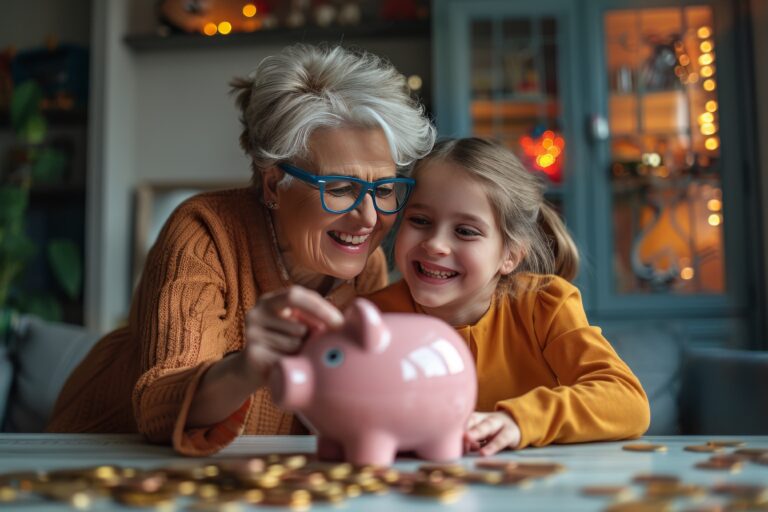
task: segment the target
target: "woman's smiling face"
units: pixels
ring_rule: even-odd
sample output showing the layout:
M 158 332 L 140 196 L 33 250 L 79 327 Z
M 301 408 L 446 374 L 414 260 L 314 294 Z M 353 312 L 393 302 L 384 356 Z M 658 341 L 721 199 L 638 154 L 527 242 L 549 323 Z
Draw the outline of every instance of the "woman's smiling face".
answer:
M 296 178 L 286 186 L 276 186 L 284 172 L 275 167 L 264 172 L 264 199 L 276 201 L 278 208 L 273 211 L 279 243 L 291 275 L 298 282 L 306 284 L 321 276 L 331 276 L 343 279 L 352 279 L 361 273 L 369 256 L 379 245 L 394 223 L 396 215 L 385 215 L 376 211 L 369 193 L 355 210 L 342 214 L 329 213 L 323 209 L 318 189 Z M 318 128 L 309 138 L 309 154 L 306 159 L 291 161 L 295 165 L 315 175 L 346 175 L 372 181 L 396 176 L 396 165 L 392 157 L 387 139 L 380 128 Z
M 395 245 L 395 256 L 398 267 L 407 283 L 414 299 L 427 312 L 456 325 L 475 323 L 488 308 L 500 275 L 511 272 L 517 263 L 515 257 L 505 246 L 495 214 L 483 184 L 469 176 L 466 170 L 453 162 L 437 160 L 428 163 L 418 171 L 416 187 L 406 207 Z

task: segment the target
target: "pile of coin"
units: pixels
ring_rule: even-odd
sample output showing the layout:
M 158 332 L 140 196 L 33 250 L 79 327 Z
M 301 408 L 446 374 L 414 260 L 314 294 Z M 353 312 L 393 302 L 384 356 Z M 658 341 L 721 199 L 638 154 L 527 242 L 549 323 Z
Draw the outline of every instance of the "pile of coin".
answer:
M 582 494 L 589 496 L 611 497 L 614 501 L 605 509 L 610 512 L 657 512 L 675 509 L 672 502 L 678 499 L 694 499 L 698 504 L 686 510 L 697 511 L 768 510 L 768 483 L 753 484 L 720 482 L 710 486 L 682 482 L 678 475 L 664 474 L 640 474 L 634 476 L 629 485 L 593 486 L 582 488 Z M 732 472 L 738 471 L 746 461 L 761 464 L 768 464 L 768 449 L 740 448 L 746 443 L 731 440 L 721 441 L 714 440 L 701 445 L 685 446 L 684 450 L 689 452 L 711 454 L 709 458 L 694 464 L 696 469 Z M 623 450 L 637 452 L 667 452 L 667 446 L 661 444 L 633 443 L 624 445 Z M 728 503 L 700 503 L 703 499 L 716 496 L 724 498 Z M 630 486 L 639 486 L 641 490 L 637 494 Z M 727 448 L 739 448 L 730 453 L 724 453 Z
M 456 464 L 422 464 L 417 471 L 404 472 L 389 468 L 367 466 L 355 467 L 346 463 L 325 463 L 313 460 L 311 456 L 274 454 L 265 457 L 242 459 L 224 459 L 209 463 L 192 462 L 175 464 L 151 469 L 141 469 L 111 465 L 43 472 L 20 472 L 0 474 L 0 503 L 31 505 L 40 500 L 48 500 L 66 504 L 76 509 L 103 508 L 104 503 L 112 501 L 126 506 L 170 510 L 183 501 L 186 509 L 200 512 L 240 510 L 242 505 L 258 504 L 306 509 L 313 503 L 337 503 L 366 494 L 383 494 L 393 491 L 414 497 L 451 502 L 460 497 L 468 485 L 521 485 L 563 470 L 562 465 L 551 463 L 529 463 L 492 460 L 479 461 L 475 470 Z

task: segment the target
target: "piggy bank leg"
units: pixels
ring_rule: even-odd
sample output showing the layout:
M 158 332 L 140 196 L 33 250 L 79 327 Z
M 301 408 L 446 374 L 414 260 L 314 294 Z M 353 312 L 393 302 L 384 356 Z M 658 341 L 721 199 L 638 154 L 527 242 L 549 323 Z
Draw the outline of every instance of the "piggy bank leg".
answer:
M 415 450 L 419 457 L 427 460 L 438 461 L 447 461 L 461 458 L 463 454 L 463 430 L 458 430 L 444 433 L 439 436 L 428 441 Z
M 328 438 L 320 436 L 317 440 L 317 456 L 319 460 L 334 461 L 342 461 L 344 453 L 342 447 L 339 443 Z
M 355 465 L 365 465 L 390 466 L 393 462 L 397 452 L 397 441 L 391 434 L 374 432 L 359 433 L 356 437 L 344 441 L 345 460 Z

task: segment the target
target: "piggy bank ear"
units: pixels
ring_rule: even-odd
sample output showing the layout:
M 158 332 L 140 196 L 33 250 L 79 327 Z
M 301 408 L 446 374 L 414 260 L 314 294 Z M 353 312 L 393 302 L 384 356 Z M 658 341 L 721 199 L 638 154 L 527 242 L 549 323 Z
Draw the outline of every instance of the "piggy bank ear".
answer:
M 352 303 L 345 312 L 345 324 L 344 331 L 348 335 L 355 341 L 361 344 L 365 351 L 380 352 L 386 349 L 390 342 L 391 334 L 389 329 L 384 322 L 380 311 L 374 304 L 365 299 L 357 298 Z

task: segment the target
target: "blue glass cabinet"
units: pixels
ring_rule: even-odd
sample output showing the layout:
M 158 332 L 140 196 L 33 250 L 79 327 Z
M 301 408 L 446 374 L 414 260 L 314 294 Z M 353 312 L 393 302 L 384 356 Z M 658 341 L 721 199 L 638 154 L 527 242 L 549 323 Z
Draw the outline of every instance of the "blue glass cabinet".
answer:
M 437 0 L 433 8 L 434 104 L 440 136 L 489 136 L 510 146 L 530 169 L 549 183 L 548 199 L 559 209 L 578 244 L 584 261 L 578 280 L 590 320 L 601 325 L 665 324 L 686 340 L 701 344 L 755 347 L 761 331 L 759 230 L 750 213 L 754 200 L 749 177 L 754 170 L 750 161 L 749 74 L 740 66 L 747 43 L 740 35 L 737 9 L 729 1 L 645 0 L 540 0 L 533 2 L 494 0 Z

